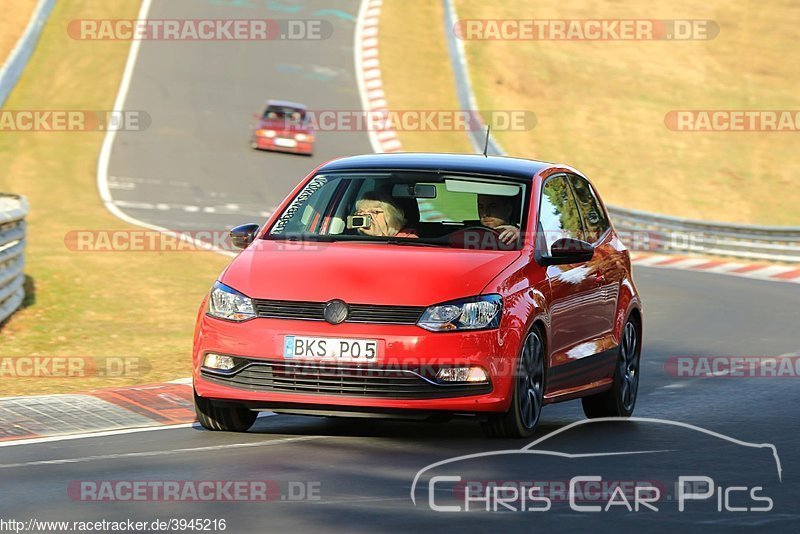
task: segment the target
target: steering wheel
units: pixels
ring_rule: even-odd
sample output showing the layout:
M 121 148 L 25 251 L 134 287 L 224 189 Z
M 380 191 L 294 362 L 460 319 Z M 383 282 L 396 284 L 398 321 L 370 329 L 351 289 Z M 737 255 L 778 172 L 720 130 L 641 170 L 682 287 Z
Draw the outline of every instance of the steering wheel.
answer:
M 499 231 L 493 228 L 481 225 L 471 225 L 457 231 L 464 232 L 471 231 L 475 230 L 489 232 L 499 235 L 500 233 Z

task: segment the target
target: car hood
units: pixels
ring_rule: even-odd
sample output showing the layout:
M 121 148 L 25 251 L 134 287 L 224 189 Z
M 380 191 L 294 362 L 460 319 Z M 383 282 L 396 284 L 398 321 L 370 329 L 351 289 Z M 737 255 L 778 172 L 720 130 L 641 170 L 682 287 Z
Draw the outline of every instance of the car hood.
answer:
M 325 302 L 332 299 L 341 299 L 349 303 L 423 306 L 478 294 L 498 274 L 520 256 L 520 251 L 482 251 L 362 242 L 311 243 L 258 239 L 232 262 L 220 278 L 221 282 L 253 298 L 283 300 Z

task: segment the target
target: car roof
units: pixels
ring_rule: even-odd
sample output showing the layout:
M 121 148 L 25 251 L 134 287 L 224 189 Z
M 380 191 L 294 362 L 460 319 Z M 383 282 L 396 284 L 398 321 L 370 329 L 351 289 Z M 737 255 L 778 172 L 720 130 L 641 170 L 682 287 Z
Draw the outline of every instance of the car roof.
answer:
M 267 106 L 272 106 L 285 107 L 296 108 L 301 110 L 305 110 L 306 106 L 302 104 L 294 102 L 289 101 L 275 100 L 268 100 L 266 103 Z
M 547 162 L 500 156 L 488 156 L 469 154 L 415 153 L 382 153 L 347 157 L 334 160 L 322 166 L 317 172 L 381 170 L 390 171 L 435 171 L 509 176 L 513 178 L 530 180 L 536 173 L 552 164 Z

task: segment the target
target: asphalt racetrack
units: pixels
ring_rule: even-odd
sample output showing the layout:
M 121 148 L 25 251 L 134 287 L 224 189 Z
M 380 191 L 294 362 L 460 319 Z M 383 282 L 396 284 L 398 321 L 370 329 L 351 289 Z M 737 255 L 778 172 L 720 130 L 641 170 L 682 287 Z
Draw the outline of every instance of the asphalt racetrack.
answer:
M 797 378 L 683 378 L 668 372 L 670 356 L 778 356 L 797 352 L 800 286 L 710 274 L 637 267 L 634 274 L 645 306 L 644 345 L 637 417 L 685 423 L 739 440 L 735 442 L 694 429 L 655 421 L 592 423 L 573 427 L 534 447 L 565 453 L 561 456 L 505 454 L 452 464 L 447 473 L 468 480 L 533 480 L 568 483 L 572 476 L 598 475 L 609 481 L 651 480 L 667 495 L 654 510 L 629 511 L 622 505 L 598 512 L 577 511 L 558 498 L 547 511 L 513 511 L 501 506 L 497 511 L 441 512 L 430 506 L 459 504 L 459 486 L 441 484 L 430 491 L 430 471 L 422 473 L 412 502 L 412 485 L 419 471 L 433 463 L 461 455 L 522 448 L 530 442 L 489 440 L 473 420 L 432 423 L 263 415 L 248 434 L 214 433 L 190 426 L 0 448 L 1 516 L 76 521 L 190 518 L 226 519 L 228 532 L 420 530 L 631 531 L 703 530 L 732 532 L 742 530 L 797 531 L 800 515 L 797 499 L 800 467 Z M 153 119 L 149 130 L 117 134 L 108 170 L 110 192 L 123 213 L 152 225 L 179 230 L 216 230 L 247 222 L 260 222 L 312 167 L 333 157 L 372 151 L 366 132 L 320 132 L 314 157 L 253 151 L 249 146 L 250 119 L 267 98 L 296 100 L 316 109 L 360 110 L 353 55 L 354 30 L 359 1 L 304 2 L 299 13 L 281 12 L 281 2 L 228 2 L 205 0 L 153 0 L 150 18 L 312 18 L 318 10 L 338 10 L 324 16 L 334 27 L 333 37 L 323 42 L 142 42 L 125 108 L 146 111 Z M 271 502 L 99 501 L 81 498 L 74 489 L 81 481 L 274 481 Z M 536 439 L 584 419 L 579 401 L 545 407 Z M 680 476 L 710 477 L 715 485 L 712 497 L 692 500 L 680 512 L 674 484 Z M 764 506 L 764 502 L 743 499 L 755 487 L 774 502 L 769 512 L 729 510 Z M 767 449 L 741 444 L 774 444 L 777 458 Z

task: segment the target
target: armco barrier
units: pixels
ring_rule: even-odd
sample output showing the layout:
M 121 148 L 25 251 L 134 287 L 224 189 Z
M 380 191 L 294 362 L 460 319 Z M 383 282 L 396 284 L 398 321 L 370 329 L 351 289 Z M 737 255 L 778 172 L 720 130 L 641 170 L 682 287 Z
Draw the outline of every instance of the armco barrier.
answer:
M 24 282 L 25 278 L 23 270 L 24 266 L 25 218 L 28 212 L 28 204 L 24 197 L 0 193 L 0 323 L 6 320 L 23 302 L 25 295 Z
M 608 210 L 617 231 L 634 235 L 639 242 L 634 248 L 640 248 L 662 252 L 685 253 L 689 252 L 752 259 L 757 259 L 795 263 L 800 262 L 800 227 L 753 226 L 701 221 L 647 213 L 641 211 L 608 206 Z
M 615 227 L 622 235 L 632 235 L 633 243 L 623 237 L 627 245 L 637 249 L 641 248 L 651 251 L 674 253 L 694 253 L 796 263 L 800 263 L 800 227 L 753 226 L 701 221 L 648 213 L 636 210 L 611 206 L 607 206 Z M 453 28 L 458 21 L 453 0 L 442 0 L 444 9 L 444 27 L 451 62 L 454 72 L 459 104 L 462 110 L 478 110 L 470 80 L 468 66 L 461 39 L 457 38 Z M 475 151 L 483 152 L 486 130 L 469 130 L 469 137 Z M 488 153 L 494 155 L 505 155 L 504 149 L 494 139 L 490 139 Z
M 23 34 L 10 54 L 0 68 L 0 107 L 4 104 L 8 96 L 20 77 L 34 49 L 43 28 L 57 0 L 39 0 L 31 18 Z

